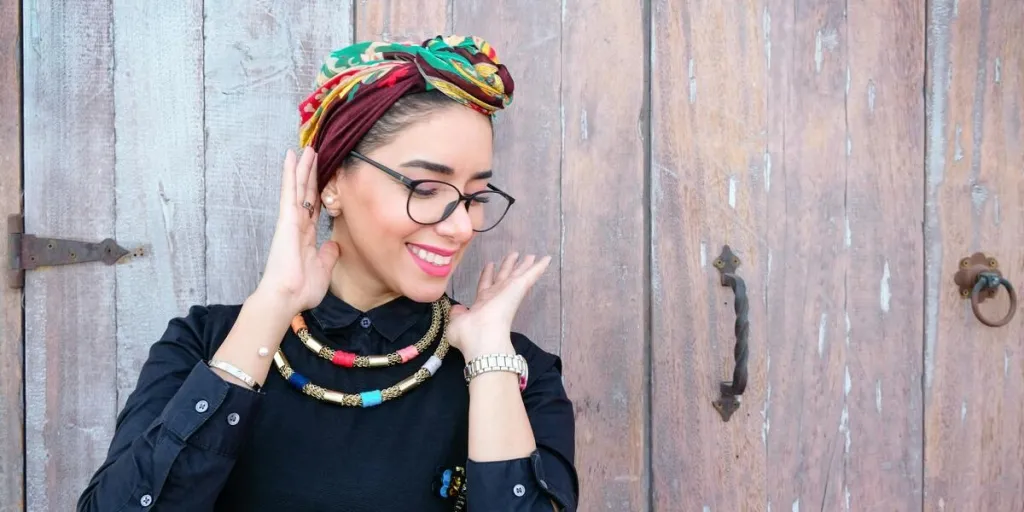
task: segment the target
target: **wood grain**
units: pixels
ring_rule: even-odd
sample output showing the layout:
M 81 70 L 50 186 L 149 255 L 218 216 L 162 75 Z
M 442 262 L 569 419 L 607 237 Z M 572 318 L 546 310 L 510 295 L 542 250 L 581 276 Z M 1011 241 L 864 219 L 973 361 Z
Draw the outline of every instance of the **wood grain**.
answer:
M 27 4 L 24 14 L 24 110 L 33 114 L 24 118 L 24 159 L 26 231 L 39 235 L 95 241 L 115 235 L 114 115 L 112 13 L 110 3 L 80 2 L 39 2 Z M 35 270 L 26 274 L 26 495 L 28 510 L 73 510 L 79 494 L 104 457 L 115 425 L 117 356 L 115 314 L 115 269 L 96 262 Z
M 772 254 L 764 233 L 770 228 L 765 205 L 770 186 L 779 187 L 766 159 L 767 108 L 767 62 L 761 5 L 756 2 L 737 4 L 660 0 L 653 3 L 652 30 L 651 239 L 653 258 L 651 282 L 652 304 L 652 465 L 654 510 L 764 510 L 766 489 L 765 405 L 766 350 L 777 351 L 786 340 L 767 335 L 766 311 L 775 308 L 764 301 Z M 750 307 L 750 335 L 749 384 L 740 409 L 725 423 L 711 404 L 718 397 L 720 381 L 731 381 L 734 364 L 734 293 L 722 285 L 714 261 L 727 243 L 743 261 L 737 274 L 745 281 Z
M 1004 328 L 983 326 L 974 316 L 967 301 L 960 297 L 952 280 L 960 258 L 980 250 L 997 259 L 1002 271 L 1019 290 L 1024 282 L 1024 253 L 1020 252 L 1024 231 L 1024 187 L 1020 178 L 1024 164 L 1024 36 L 1024 12 L 1017 1 L 955 2 L 951 0 L 928 2 L 928 88 L 927 95 L 928 171 L 926 240 L 928 281 L 927 285 L 925 459 L 925 510 L 1018 510 L 1024 507 L 1024 472 L 1024 411 L 1020 398 L 1024 391 L 1024 317 L 1020 313 Z M 1009 307 L 1004 291 L 998 298 L 982 304 L 982 312 L 997 320 Z
M 924 220 L 924 102 L 925 0 L 911 0 L 895 3 L 882 0 L 848 3 L 847 51 L 849 75 L 846 99 L 847 159 L 845 208 L 848 267 L 845 286 L 845 313 L 849 318 L 848 343 L 845 347 L 843 407 L 850 447 L 841 467 L 842 491 L 834 502 L 849 510 L 921 510 L 923 497 L 923 375 L 924 249 L 921 227 Z
M 458 0 L 357 0 L 353 8 L 355 12 L 355 41 L 374 40 L 420 42 L 438 35 L 450 33 L 453 25 L 453 3 Z
M 203 0 L 149 5 L 126 1 L 114 1 L 114 40 L 117 63 L 114 76 L 116 119 L 116 239 L 127 248 L 142 247 L 145 255 L 117 268 L 117 379 L 119 411 L 136 384 L 139 372 L 153 342 L 159 338 L 171 318 L 184 315 L 191 304 L 204 304 L 206 294 L 204 208 Z
M 22 290 L 7 287 L 5 282 L 0 289 L 0 497 L 0 511 L 11 512 L 24 510 L 24 409 L 23 364 L 24 360 Z M 20 58 L 21 31 L 20 2 L 15 0 L 0 0 L 0 106 L 0 118 L 6 120 L 0 127 L 0 221 L 5 223 L 8 215 L 22 213 L 22 186 L 21 167 L 22 149 L 21 130 L 22 126 L 21 91 L 22 72 Z M 6 269 L 9 260 L 8 247 L 5 237 L 0 243 L 0 264 Z
M 488 261 L 498 262 L 511 251 L 552 256 L 552 263 L 519 309 L 513 328 L 524 333 L 544 349 L 557 354 L 561 345 L 560 270 L 557 260 L 561 237 L 559 168 L 561 155 L 559 96 L 561 61 L 561 22 L 559 8 L 549 1 L 547 8 L 528 0 L 508 0 L 494 3 L 456 2 L 454 33 L 481 36 L 497 49 L 499 58 L 511 71 L 515 84 L 513 104 L 498 115 L 494 123 L 495 139 L 494 178 L 491 182 L 516 198 L 516 203 L 499 226 L 488 232 L 479 234 L 466 254 L 454 278 L 456 299 L 470 303 L 474 300 L 480 272 Z
M 565 384 L 576 407 L 577 464 L 583 489 L 579 510 L 648 510 L 648 461 L 647 335 L 645 190 L 644 89 L 645 61 L 644 16 L 636 1 L 566 0 L 562 11 L 561 122 L 562 132 L 561 187 L 562 243 L 560 255 L 562 302 L 562 356 L 566 367 Z
M 287 148 L 297 149 L 298 103 L 310 93 L 323 58 L 332 50 L 351 43 L 352 24 L 351 4 L 330 1 L 290 2 L 280 0 L 234 1 L 218 3 L 216 9 L 206 9 L 204 58 L 206 134 L 206 279 L 208 301 L 236 303 L 245 299 L 256 286 L 262 272 L 277 216 L 281 168 Z

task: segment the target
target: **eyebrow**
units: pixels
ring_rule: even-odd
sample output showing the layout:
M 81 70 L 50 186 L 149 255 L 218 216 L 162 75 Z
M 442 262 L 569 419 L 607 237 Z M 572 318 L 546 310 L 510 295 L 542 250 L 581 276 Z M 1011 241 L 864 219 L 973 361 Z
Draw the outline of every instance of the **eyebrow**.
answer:
M 401 164 L 402 167 L 412 167 L 419 168 L 449 176 L 454 175 L 454 169 L 446 165 L 439 163 L 416 159 Z M 471 179 L 475 180 L 492 178 L 493 174 L 492 170 L 486 170 L 474 174 Z

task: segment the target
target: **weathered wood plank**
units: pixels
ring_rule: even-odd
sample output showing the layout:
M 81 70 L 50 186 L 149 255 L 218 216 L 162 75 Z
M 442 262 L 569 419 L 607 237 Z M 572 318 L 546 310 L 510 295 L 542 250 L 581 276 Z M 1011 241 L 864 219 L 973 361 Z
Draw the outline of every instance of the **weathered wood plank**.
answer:
M 767 420 L 763 418 L 767 367 L 766 350 L 779 350 L 786 339 L 770 335 L 765 313 L 776 305 L 764 302 L 772 253 L 765 236 L 770 220 L 766 214 L 770 180 L 782 181 L 767 168 L 767 61 L 763 23 L 764 6 L 758 2 L 737 4 L 660 0 L 653 3 L 652 30 L 651 222 L 652 278 L 652 461 L 654 509 L 659 510 L 765 510 Z M 741 259 L 738 275 L 745 281 L 750 308 L 749 383 L 740 408 L 726 424 L 711 403 L 718 398 L 720 382 L 733 380 L 735 333 L 734 291 L 722 285 L 714 262 L 726 243 Z M 786 184 L 771 183 L 783 194 Z
M 24 14 L 24 109 L 32 114 L 24 118 L 24 158 L 26 231 L 41 235 L 97 241 L 115 235 L 114 120 L 112 10 L 109 2 L 38 2 L 26 4 Z M 26 495 L 28 510 L 73 510 L 79 493 L 103 459 L 115 425 L 116 387 L 115 269 L 101 264 L 79 264 L 31 271 L 26 275 L 26 377 Z
M 117 296 L 117 378 L 119 411 L 136 384 L 139 372 L 153 342 L 163 333 L 170 318 L 184 315 L 189 305 L 205 303 L 206 284 L 205 261 L 203 90 L 203 0 L 183 2 L 149 4 L 127 1 L 114 1 L 114 40 L 117 63 L 114 77 L 116 145 L 116 230 L 118 242 L 127 247 L 143 247 L 146 255 L 116 269 Z
M 562 242 L 560 257 L 562 300 L 562 355 L 566 368 L 565 385 L 577 408 L 577 463 L 583 488 L 579 510 L 648 510 L 648 451 L 647 340 L 645 216 L 645 161 L 644 118 L 645 27 L 643 13 L 636 1 L 563 1 L 561 78 L 562 130 L 561 188 Z
M 844 240 L 848 255 L 844 312 L 849 318 L 844 344 L 842 412 L 840 426 L 844 444 L 842 462 L 831 469 L 842 482 L 827 499 L 844 510 L 921 510 L 923 497 L 923 398 L 921 384 L 923 376 L 924 250 L 921 229 L 924 219 L 924 98 L 925 0 L 872 0 L 848 3 L 846 118 L 847 129 Z
M 453 25 L 453 0 L 358 0 L 353 7 L 355 11 L 355 33 L 357 41 L 374 40 L 419 42 L 438 35 L 449 33 Z
M 352 26 L 351 4 L 333 1 L 289 2 L 278 0 L 218 2 L 216 9 L 206 9 L 205 35 L 206 175 L 207 301 L 239 303 L 256 287 L 263 268 L 276 220 L 281 167 L 287 148 L 297 148 L 299 118 L 297 104 L 311 92 L 321 61 L 330 51 L 351 42 Z
M 23 351 L 22 291 L 0 283 L 0 372 L 0 497 L 0 511 L 11 512 L 24 510 L 24 424 Z M 22 213 L 21 142 L 22 111 L 20 46 L 21 42 L 20 0 L 0 0 L 0 106 L 0 117 L 6 121 L 0 126 L 0 223 L 6 228 L 7 215 Z M 5 269 L 9 260 L 8 247 L 5 238 L 0 240 L 0 263 Z
M 498 114 L 494 124 L 495 135 L 494 184 L 516 197 L 516 203 L 498 228 L 479 235 L 467 252 L 454 279 L 456 299 L 472 302 L 481 270 L 488 260 L 496 262 L 512 250 L 557 256 L 561 238 L 559 161 L 561 157 L 559 96 L 561 60 L 561 27 L 560 10 L 553 2 L 544 7 L 531 0 L 508 0 L 494 3 L 458 1 L 455 8 L 455 33 L 481 36 L 495 47 L 502 62 L 509 67 L 516 82 L 513 103 L 509 109 Z M 559 265 L 552 264 L 534 287 L 520 309 L 513 328 L 526 334 L 543 348 L 557 354 L 560 346 L 561 305 Z
M 986 327 L 975 318 L 967 301 L 960 297 L 952 280 L 960 259 L 980 250 L 997 259 L 1001 269 L 1020 292 L 1024 282 L 1024 256 L 1020 248 L 1024 233 L 1024 189 L 1020 178 L 1024 163 L 1024 73 L 1024 11 L 1016 0 L 972 2 L 929 1 L 928 16 L 927 222 L 926 227 L 927 282 L 925 460 L 925 510 L 1018 510 L 1024 507 L 1024 472 L 1024 410 L 1020 398 L 1024 391 L 1024 316 L 1019 312 L 1005 328 Z M 982 312 L 996 321 L 1009 308 L 1004 291 L 982 305 Z

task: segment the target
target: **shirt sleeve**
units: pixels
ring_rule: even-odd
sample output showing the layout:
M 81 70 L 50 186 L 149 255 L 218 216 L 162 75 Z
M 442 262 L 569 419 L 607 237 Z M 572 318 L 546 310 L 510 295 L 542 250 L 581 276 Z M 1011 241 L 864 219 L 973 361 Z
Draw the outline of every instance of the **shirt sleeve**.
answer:
M 260 393 L 229 383 L 211 371 L 206 364 L 202 340 L 203 327 L 208 312 L 207 308 L 193 307 L 186 317 L 172 320 L 162 338 L 153 345 L 138 378 L 137 385 L 117 419 L 115 431 L 106 459 L 95 473 L 78 501 L 78 511 L 212 510 L 217 498 L 233 467 L 238 451 L 249 431 L 252 418 L 260 402 Z
M 531 375 L 523 399 L 538 448 L 529 457 L 504 461 L 483 462 L 467 461 L 466 488 L 469 510 L 499 510 L 512 512 L 527 511 L 576 511 L 579 491 L 578 476 L 574 465 L 575 443 L 575 424 L 573 406 L 563 387 L 560 359 L 539 349 L 530 342 L 530 347 L 524 350 L 517 348 L 530 362 Z M 535 369 L 540 370 L 539 375 L 534 375 Z

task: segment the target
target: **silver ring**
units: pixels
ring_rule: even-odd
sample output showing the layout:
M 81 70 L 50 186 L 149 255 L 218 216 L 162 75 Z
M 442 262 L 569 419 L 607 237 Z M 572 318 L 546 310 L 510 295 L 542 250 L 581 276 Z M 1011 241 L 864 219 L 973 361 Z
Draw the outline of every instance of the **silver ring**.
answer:
M 302 203 L 302 207 L 307 210 L 312 214 L 313 212 L 313 206 L 309 201 L 305 201 Z

